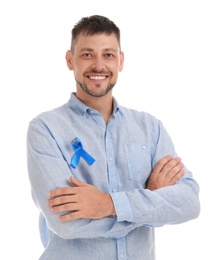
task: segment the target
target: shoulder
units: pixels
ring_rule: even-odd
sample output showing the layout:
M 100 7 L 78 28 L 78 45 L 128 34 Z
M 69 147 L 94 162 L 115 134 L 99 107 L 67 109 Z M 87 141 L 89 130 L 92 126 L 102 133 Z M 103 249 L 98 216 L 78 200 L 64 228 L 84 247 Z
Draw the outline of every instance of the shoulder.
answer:
M 64 104 L 56 108 L 46 111 L 40 113 L 30 120 L 29 124 L 45 125 L 49 124 L 51 122 L 55 122 L 59 120 L 59 119 L 64 117 L 68 108 L 67 104 Z
M 134 120 L 134 121 L 139 123 L 141 122 L 153 124 L 160 124 L 160 119 L 153 115 L 148 112 L 144 111 L 140 111 L 135 109 L 128 108 L 120 106 L 120 111 L 121 115 L 125 117 L 130 120 L 130 119 Z

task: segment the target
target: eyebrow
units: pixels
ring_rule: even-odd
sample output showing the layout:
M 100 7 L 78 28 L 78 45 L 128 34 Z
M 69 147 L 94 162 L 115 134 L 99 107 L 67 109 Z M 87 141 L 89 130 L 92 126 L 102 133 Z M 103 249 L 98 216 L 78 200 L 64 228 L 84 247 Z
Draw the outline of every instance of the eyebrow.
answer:
M 81 51 L 79 52 L 87 52 L 85 51 L 90 52 L 94 52 L 94 49 L 90 48 L 83 48 L 79 50 Z M 109 52 L 111 52 L 116 53 L 117 51 L 113 48 L 106 48 L 102 51 Z
M 79 52 L 85 52 L 85 51 L 89 52 L 93 52 L 93 49 L 89 48 L 83 48 L 79 50 L 81 51 Z

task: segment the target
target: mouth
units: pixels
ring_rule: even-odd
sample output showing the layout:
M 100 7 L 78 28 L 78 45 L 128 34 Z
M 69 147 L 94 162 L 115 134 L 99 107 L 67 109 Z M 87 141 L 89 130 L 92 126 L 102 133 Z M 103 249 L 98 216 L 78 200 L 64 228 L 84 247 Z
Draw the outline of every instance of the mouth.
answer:
M 88 73 L 90 74 L 86 74 L 87 78 L 88 78 L 93 81 L 103 81 L 110 77 L 111 75 L 108 73 Z
M 90 75 L 86 77 L 90 78 L 88 79 L 95 80 L 104 80 L 109 76 L 105 75 Z

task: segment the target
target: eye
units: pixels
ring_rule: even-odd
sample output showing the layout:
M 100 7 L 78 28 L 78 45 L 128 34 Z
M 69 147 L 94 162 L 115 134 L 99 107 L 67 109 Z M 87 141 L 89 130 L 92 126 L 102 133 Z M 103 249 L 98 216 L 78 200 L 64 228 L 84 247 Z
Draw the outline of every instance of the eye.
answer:
M 89 53 L 84 53 L 83 52 L 82 57 L 87 58 L 91 57 L 93 56 Z
M 105 56 L 109 58 L 111 58 L 115 56 L 111 53 L 107 53 Z
M 106 53 L 105 56 L 107 59 L 111 59 L 115 57 L 114 54 L 110 53 Z

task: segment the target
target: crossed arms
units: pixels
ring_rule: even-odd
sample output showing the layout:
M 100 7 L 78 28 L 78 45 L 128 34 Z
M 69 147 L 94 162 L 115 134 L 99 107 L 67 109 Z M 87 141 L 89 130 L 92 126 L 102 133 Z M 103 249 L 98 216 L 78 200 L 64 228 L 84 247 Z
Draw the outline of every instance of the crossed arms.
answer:
M 60 221 L 67 221 L 84 218 L 93 219 L 100 219 L 108 216 L 112 216 L 116 215 L 116 211 L 110 194 L 101 191 L 94 186 L 77 180 L 73 176 L 69 178 L 73 187 L 65 187 L 56 189 L 48 193 L 49 200 L 47 201 L 47 205 L 50 209 L 52 213 L 61 213 L 60 218 L 59 216 Z M 184 174 L 184 166 L 180 157 L 173 158 L 169 155 L 161 159 L 156 165 L 148 180 L 146 188 L 152 191 L 160 188 L 175 184 Z
M 58 147 L 58 143 L 52 138 L 47 128 L 34 123 L 30 125 L 28 133 L 28 169 L 33 198 L 35 203 L 39 209 L 42 216 L 46 221 L 48 229 L 59 236 L 66 239 L 81 238 L 96 238 L 94 237 L 118 238 L 124 236 L 137 227 L 144 226 L 149 226 L 154 227 L 185 222 L 198 216 L 200 208 L 198 195 L 199 191 L 199 186 L 193 178 L 191 173 L 184 166 L 179 157 L 165 156 L 165 154 L 175 154 L 173 147 L 169 138 L 166 146 L 157 146 L 157 151 L 158 155 L 153 156 L 163 159 L 154 159 L 154 164 L 148 180 L 145 187 L 122 190 L 109 194 L 109 189 L 105 192 L 94 186 L 73 178 L 66 161 L 61 155 L 61 151 Z M 107 176 L 100 175 L 100 185 L 107 181 Z M 67 156 L 69 162 L 69 153 L 65 153 L 63 156 Z M 88 176 L 93 176 L 92 172 Z M 88 170 L 92 171 L 93 167 Z M 69 135 L 67 138 L 69 143 Z

